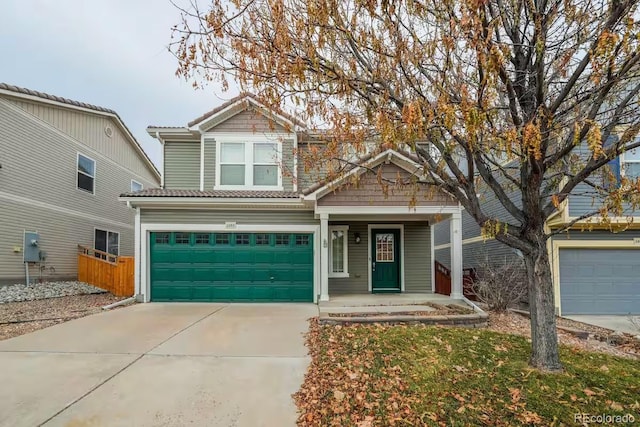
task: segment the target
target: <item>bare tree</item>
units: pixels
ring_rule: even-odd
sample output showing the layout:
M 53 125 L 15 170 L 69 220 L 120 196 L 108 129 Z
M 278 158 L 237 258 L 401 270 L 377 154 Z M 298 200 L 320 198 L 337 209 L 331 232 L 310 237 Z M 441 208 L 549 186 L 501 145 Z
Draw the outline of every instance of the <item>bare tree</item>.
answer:
M 544 223 L 570 194 L 596 198 L 594 209 L 579 219 L 594 217 L 604 222 L 638 206 L 638 181 L 625 177 L 619 186 L 604 166 L 623 152 L 640 145 L 636 138 L 640 125 L 638 106 L 640 50 L 636 0 L 412 0 L 408 1 L 388 0 L 213 0 L 202 11 L 196 2 L 181 10 L 182 22 L 174 28 L 173 50 L 179 61 L 178 74 L 199 84 L 217 80 L 226 88 L 231 77 L 243 88 L 254 90 L 270 106 L 298 105 L 301 118 L 331 129 L 331 140 L 322 156 L 335 157 L 345 144 L 362 153 L 365 141 L 372 140 L 385 147 L 409 147 L 420 160 L 427 181 L 453 194 L 486 233 L 522 252 L 527 270 L 532 328 L 532 366 L 547 370 L 560 370 L 550 266 L 545 242 L 551 237 Z M 478 194 L 482 187 L 501 203 L 508 219 L 491 217 L 484 209 Z M 418 143 L 428 141 L 432 150 Z

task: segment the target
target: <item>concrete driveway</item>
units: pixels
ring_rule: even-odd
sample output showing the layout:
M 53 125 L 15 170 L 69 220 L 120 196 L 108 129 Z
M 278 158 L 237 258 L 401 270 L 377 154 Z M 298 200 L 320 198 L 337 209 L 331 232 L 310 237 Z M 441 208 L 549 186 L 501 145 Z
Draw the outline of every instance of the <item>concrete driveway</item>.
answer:
M 0 426 L 204 426 L 294 426 L 297 416 L 295 406 L 290 396 L 299 388 L 309 361 L 303 339 L 308 327 L 307 319 L 318 314 L 317 306 L 310 304 L 137 304 L 136 305 L 75 320 L 8 340 L 0 343 Z
M 640 335 L 640 316 L 635 315 L 631 316 L 627 315 L 570 315 L 565 318 L 609 329 L 616 331 L 627 333 L 634 335 Z

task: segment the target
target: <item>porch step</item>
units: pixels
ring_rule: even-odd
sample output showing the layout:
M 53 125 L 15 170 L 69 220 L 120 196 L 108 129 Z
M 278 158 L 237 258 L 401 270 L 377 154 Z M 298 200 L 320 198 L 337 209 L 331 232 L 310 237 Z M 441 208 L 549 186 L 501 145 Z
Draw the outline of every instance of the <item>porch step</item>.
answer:
M 363 313 L 389 313 L 412 312 L 425 312 L 436 311 L 433 307 L 426 305 L 380 305 L 378 306 L 353 306 L 331 307 L 320 307 L 320 314 L 333 314 L 356 313 L 362 314 Z
M 334 307 L 381 307 L 379 306 L 392 307 L 397 306 L 401 307 L 412 306 L 412 311 L 417 311 L 416 306 L 434 303 L 442 305 L 453 304 L 459 304 L 466 307 L 468 305 L 464 301 L 453 299 L 450 296 L 432 293 L 402 293 L 398 294 L 360 294 L 342 295 L 330 296 L 330 301 L 320 301 L 319 305 L 321 309 L 325 307 L 329 308 Z

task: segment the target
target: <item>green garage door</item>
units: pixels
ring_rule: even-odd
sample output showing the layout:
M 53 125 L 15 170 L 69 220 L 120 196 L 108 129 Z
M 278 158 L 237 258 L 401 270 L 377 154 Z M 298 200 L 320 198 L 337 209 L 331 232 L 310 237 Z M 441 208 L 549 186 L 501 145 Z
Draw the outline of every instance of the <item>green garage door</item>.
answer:
M 272 302 L 313 302 L 313 240 L 311 234 L 267 233 L 228 233 L 154 232 L 150 234 L 150 263 L 151 301 Z

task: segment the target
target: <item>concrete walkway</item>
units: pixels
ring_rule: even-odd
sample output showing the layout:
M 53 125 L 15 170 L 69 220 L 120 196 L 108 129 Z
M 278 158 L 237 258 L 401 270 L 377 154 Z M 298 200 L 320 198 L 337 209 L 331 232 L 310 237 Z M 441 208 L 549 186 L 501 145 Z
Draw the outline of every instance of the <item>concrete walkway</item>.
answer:
M 319 315 L 317 306 L 310 304 L 154 304 L 136 305 L 75 320 L 8 340 L 0 343 L 0 426 L 183 426 L 294 426 L 297 415 L 291 396 L 300 386 L 309 361 L 303 337 L 308 328 L 307 318 Z
M 564 316 L 569 319 L 617 331 L 634 335 L 640 335 L 640 316 L 616 315 L 569 315 L 571 316 Z M 633 317 L 636 323 L 632 322 L 631 317 Z

